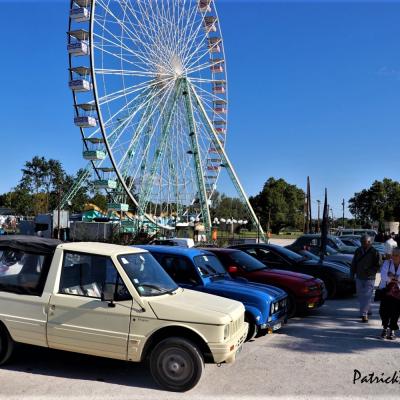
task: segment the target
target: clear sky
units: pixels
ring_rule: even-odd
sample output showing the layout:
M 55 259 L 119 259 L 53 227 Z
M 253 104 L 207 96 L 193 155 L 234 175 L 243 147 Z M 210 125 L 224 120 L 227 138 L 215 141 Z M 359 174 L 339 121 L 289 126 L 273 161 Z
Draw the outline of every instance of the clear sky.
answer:
M 217 2 L 224 37 L 229 79 L 230 101 L 228 152 L 248 194 L 257 194 L 268 177 L 273 176 L 305 188 L 306 176 L 310 174 L 314 200 L 322 198 L 323 188 L 328 187 L 330 201 L 336 215 L 340 214 L 341 200 L 370 185 L 373 180 L 385 177 L 400 180 L 400 1 L 368 1 L 308 1 L 250 1 L 221 0 Z M 85 164 L 81 157 L 82 146 L 79 132 L 73 124 L 72 98 L 68 86 L 66 40 L 69 0 L 36 1 L 0 0 L 1 61 L 0 65 L 1 111 L 1 148 L 0 193 L 7 191 L 19 181 L 22 164 L 36 154 L 61 160 L 68 173 L 73 173 Z

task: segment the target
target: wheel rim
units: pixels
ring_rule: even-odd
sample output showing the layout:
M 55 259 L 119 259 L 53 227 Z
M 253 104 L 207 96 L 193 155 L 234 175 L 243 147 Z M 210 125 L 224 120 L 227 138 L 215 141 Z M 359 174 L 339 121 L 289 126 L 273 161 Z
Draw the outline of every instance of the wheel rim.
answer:
M 189 354 L 185 351 L 180 349 L 175 348 L 166 350 L 160 354 L 158 366 L 160 371 L 165 379 L 176 384 L 184 384 L 192 378 L 194 369 L 194 364 L 192 359 Z

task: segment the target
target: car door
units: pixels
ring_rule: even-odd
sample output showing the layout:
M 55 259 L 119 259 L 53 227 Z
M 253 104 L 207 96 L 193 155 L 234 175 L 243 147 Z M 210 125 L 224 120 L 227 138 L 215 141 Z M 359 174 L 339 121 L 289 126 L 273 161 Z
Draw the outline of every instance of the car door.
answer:
M 49 347 L 59 349 L 119 359 L 127 359 L 127 349 L 132 303 L 132 299 L 121 279 L 110 257 L 73 252 L 65 252 L 63 260 L 59 289 L 57 293 L 51 295 L 48 314 L 47 337 Z M 117 284 L 117 298 L 112 307 L 109 303 L 101 300 L 101 294 L 103 286 L 108 283 Z

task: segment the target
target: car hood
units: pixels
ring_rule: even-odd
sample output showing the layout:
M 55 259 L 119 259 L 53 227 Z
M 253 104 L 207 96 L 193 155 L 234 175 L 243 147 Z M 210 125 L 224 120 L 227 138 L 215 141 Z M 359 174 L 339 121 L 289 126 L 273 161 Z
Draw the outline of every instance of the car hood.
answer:
M 224 296 L 246 303 L 256 303 L 260 301 L 266 301 L 271 302 L 286 296 L 286 292 L 276 287 L 268 285 L 244 281 L 228 279 L 210 279 L 205 286 L 201 289 L 208 293 Z
M 319 262 L 311 260 L 307 260 L 301 263 L 304 265 L 313 266 L 321 266 L 329 268 L 332 268 L 347 275 L 351 274 L 350 273 L 350 268 L 346 266 L 341 264 L 337 264 L 333 262 L 331 262 L 323 261 L 322 264 Z
M 266 279 L 272 277 L 270 276 L 283 277 L 287 277 L 293 279 L 291 280 L 303 281 L 307 281 L 311 279 L 315 279 L 310 275 L 304 274 L 296 272 L 278 269 L 264 269 L 262 270 L 254 271 L 246 273 L 246 277 L 249 276 L 256 276 L 260 278 L 261 277 L 265 276 Z
M 326 260 L 330 262 L 334 262 L 336 261 L 343 262 L 349 264 L 351 264 L 353 256 L 349 254 L 343 254 L 337 253 L 339 254 L 333 254 L 325 257 L 325 261 Z
M 218 325 L 223 325 L 238 319 L 245 311 L 243 304 L 237 301 L 192 290 L 179 288 L 174 294 L 146 298 L 154 312 L 159 319 L 205 324 Z

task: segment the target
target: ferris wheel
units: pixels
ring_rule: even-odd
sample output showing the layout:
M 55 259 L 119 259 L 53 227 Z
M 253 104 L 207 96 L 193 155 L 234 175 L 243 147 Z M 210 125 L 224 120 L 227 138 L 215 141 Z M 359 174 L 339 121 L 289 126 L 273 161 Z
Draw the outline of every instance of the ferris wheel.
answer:
M 109 208 L 116 211 L 127 211 L 129 202 L 135 206 L 138 214 L 161 227 L 172 229 L 171 218 L 176 222 L 195 217 L 203 222 L 207 232 L 211 229 L 210 204 L 220 173 L 225 169 L 257 226 L 258 222 L 225 151 L 228 125 L 228 86 L 225 55 L 219 17 L 213 0 L 71 0 L 68 42 L 70 80 L 69 85 L 73 93 L 75 109 L 74 123 L 80 128 L 84 147 L 83 157 L 90 162 L 96 177 L 94 187 L 108 191 L 113 200 Z

